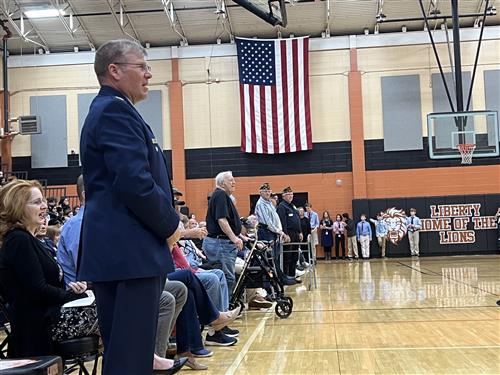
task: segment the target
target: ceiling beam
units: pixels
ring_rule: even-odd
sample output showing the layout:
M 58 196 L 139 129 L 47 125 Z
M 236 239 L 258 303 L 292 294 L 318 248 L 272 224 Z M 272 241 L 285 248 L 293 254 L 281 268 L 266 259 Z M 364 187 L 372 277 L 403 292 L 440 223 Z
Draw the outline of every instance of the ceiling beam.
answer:
M 10 0 L 8 6 L 5 0 L 3 0 L 0 6 L 0 10 L 6 19 L 16 32 L 25 42 L 32 43 L 42 48 L 46 51 L 50 51 L 49 45 L 45 39 L 37 29 L 31 21 L 28 21 L 32 29 L 24 33 L 12 18 L 13 14 L 18 11 L 20 14 L 21 21 L 19 22 L 24 22 L 24 17 L 22 17 L 23 12 L 20 6 L 16 0 L 13 0 L 13 4 L 17 7 L 17 10 L 12 13 L 10 11 Z M 27 37 L 33 30 L 41 43 Z
M 120 18 L 120 20 L 118 17 L 115 11 L 113 1 L 111 0 L 106 0 L 108 6 L 110 10 L 111 14 L 115 20 L 123 34 L 128 36 L 136 41 L 141 44 L 139 37 L 128 16 L 124 10 L 123 4 L 121 0 L 117 1 L 120 6 L 119 10 Z M 134 34 L 135 35 L 131 35 L 131 34 L 127 32 L 125 28 L 129 23 L 131 27 Z M 123 21 L 122 17 L 125 12 L 125 17 L 127 18 L 128 22 L 127 24 L 123 25 Z
M 59 4 L 59 0 L 50 0 L 50 4 L 57 10 L 58 10 L 58 14 L 57 16 L 58 18 L 61 22 L 71 39 L 74 40 L 75 38 L 74 32 L 70 27 L 60 12 L 61 8 Z
M 166 15 L 173 30 L 178 34 L 181 39 L 182 44 L 188 45 L 188 41 L 184 31 L 182 25 L 179 20 L 174 5 L 173 0 L 160 0 L 163 7 L 164 12 Z
M 232 42 L 234 42 L 234 34 L 228 8 L 226 2 L 226 0 L 221 0 L 221 8 L 223 20 L 223 26 L 227 27 L 227 31 L 229 35 L 231 43 Z M 219 10 L 219 6 L 217 4 L 217 11 Z M 216 3 L 218 3 L 218 0 L 216 0 Z
M 71 11 L 73 15 L 77 20 L 79 24 L 80 29 L 81 28 L 85 35 L 88 41 L 89 46 L 92 50 L 96 49 L 94 40 L 83 23 L 81 19 L 75 15 L 76 13 L 70 1 L 71 0 L 67 0 L 67 5 L 68 7 Z

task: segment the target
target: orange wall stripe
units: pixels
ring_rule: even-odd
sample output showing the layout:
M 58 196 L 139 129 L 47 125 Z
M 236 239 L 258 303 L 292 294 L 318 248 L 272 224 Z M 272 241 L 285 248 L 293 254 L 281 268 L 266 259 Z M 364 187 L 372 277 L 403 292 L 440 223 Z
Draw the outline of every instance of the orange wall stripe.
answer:
M 362 199 L 367 197 L 366 175 L 365 168 L 365 158 L 364 139 L 363 120 L 362 97 L 362 88 L 361 73 L 357 69 L 357 49 L 350 49 L 350 71 L 348 75 L 349 101 L 351 140 L 352 160 L 353 178 L 354 182 L 353 187 L 353 193 L 354 199 Z
M 182 83 L 179 79 L 179 59 L 177 58 L 172 59 L 172 80 L 169 84 L 169 104 L 170 112 L 171 134 L 172 160 L 172 171 L 173 183 L 175 187 L 185 193 L 186 193 L 186 170 L 185 166 L 184 133 L 183 110 L 183 100 Z

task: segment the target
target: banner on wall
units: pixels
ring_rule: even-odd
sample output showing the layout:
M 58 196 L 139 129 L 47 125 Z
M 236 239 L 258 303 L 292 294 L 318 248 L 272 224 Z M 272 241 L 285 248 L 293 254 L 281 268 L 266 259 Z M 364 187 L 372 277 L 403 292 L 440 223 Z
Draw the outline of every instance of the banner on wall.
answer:
M 438 232 L 440 244 L 444 245 L 457 244 L 472 244 L 476 242 L 476 230 L 488 230 L 497 228 L 497 223 L 494 216 L 481 216 L 481 203 L 471 203 L 469 204 L 455 204 L 429 205 L 429 218 L 421 218 L 421 232 Z M 404 210 L 393 207 L 383 212 L 382 217 L 386 224 L 388 229 L 387 239 L 396 246 L 407 233 L 407 217 Z
M 476 242 L 476 230 L 482 230 L 497 229 L 497 224 L 494 216 L 481 216 L 481 203 L 471 203 L 469 204 L 455 204 L 429 205 L 430 218 L 422 219 L 422 232 L 438 232 L 440 244 L 471 244 Z

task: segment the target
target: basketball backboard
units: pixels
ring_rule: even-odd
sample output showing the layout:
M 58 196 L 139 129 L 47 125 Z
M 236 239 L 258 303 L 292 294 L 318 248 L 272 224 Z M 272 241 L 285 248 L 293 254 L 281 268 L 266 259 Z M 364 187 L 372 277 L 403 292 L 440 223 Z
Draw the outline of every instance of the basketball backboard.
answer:
M 453 112 L 441 113 L 431 113 L 427 115 L 428 138 L 430 159 L 443 159 L 462 158 L 458 148 L 458 144 L 475 144 L 474 158 L 481 157 L 493 157 L 499 155 L 499 132 L 498 115 L 496 111 L 483 111 Z
M 285 4 L 285 0 L 232 0 L 236 3 L 253 13 L 260 18 L 274 26 L 278 26 L 286 27 L 287 23 L 287 20 Z

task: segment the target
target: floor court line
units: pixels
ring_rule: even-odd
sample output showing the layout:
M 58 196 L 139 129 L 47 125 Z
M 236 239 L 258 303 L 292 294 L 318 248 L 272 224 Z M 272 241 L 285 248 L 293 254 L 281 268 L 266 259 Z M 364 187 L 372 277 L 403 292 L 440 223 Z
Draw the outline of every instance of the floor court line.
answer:
M 500 349 L 500 345 L 489 345 L 485 346 L 464 346 L 442 347 L 402 347 L 368 348 L 328 348 L 306 349 L 288 349 L 266 350 L 254 350 L 246 352 L 248 353 L 290 353 L 295 352 L 299 353 L 302 352 L 306 353 L 311 352 L 350 352 L 354 351 L 358 352 L 363 351 L 399 351 L 432 350 L 457 350 L 480 349 Z
M 293 313 L 298 313 L 321 312 L 354 312 L 383 311 L 406 310 L 432 310 L 455 309 L 465 309 L 488 308 L 493 308 L 498 309 L 497 305 L 493 303 L 492 305 L 465 306 L 445 307 L 438 307 L 440 306 L 432 307 L 418 307 L 396 308 L 385 308 L 373 309 L 375 308 L 367 309 L 324 309 L 302 310 L 293 310 Z
M 270 309 L 262 319 L 254 330 L 252 334 L 247 340 L 245 344 L 241 349 L 233 362 L 227 370 L 226 369 L 225 375 L 233 375 L 238 368 L 240 364 L 249 351 L 249 349 L 257 337 L 264 328 L 267 321 L 274 313 L 274 309 Z
M 355 321 L 328 323 L 323 322 L 317 323 L 313 323 L 309 322 L 305 323 L 279 324 L 274 325 L 298 326 L 319 325 L 331 325 L 364 324 L 383 324 L 406 323 L 440 323 L 444 322 L 448 323 L 453 322 L 486 322 L 499 321 L 500 319 L 495 319 L 480 319 L 476 320 L 466 319 L 450 319 L 442 320 L 444 319 L 426 320 L 402 320 L 380 321 Z

